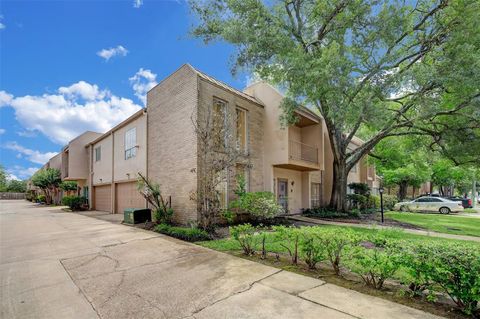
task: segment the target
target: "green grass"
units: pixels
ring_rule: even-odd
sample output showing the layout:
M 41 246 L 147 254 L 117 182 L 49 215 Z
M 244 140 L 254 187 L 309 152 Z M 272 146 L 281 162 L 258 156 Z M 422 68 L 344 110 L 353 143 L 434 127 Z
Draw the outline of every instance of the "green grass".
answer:
M 348 228 L 357 233 L 366 235 L 378 233 L 383 233 L 386 237 L 394 239 L 400 239 L 416 241 L 432 241 L 464 243 L 472 243 L 471 241 L 467 241 L 420 235 L 407 233 L 399 229 L 387 230 L 383 230 L 372 228 L 363 228 L 343 226 L 328 226 L 316 226 L 319 227 L 326 227 L 339 229 L 344 228 Z M 229 238 L 225 239 L 197 242 L 199 245 L 220 251 L 236 251 L 241 250 L 241 248 L 237 241 Z M 286 253 L 285 248 L 281 246 L 279 242 L 274 238 L 273 233 L 267 233 L 266 248 L 269 251 L 273 251 Z
M 463 212 L 464 213 L 469 213 L 470 215 L 470 213 L 474 214 L 479 212 L 475 209 L 473 208 L 465 208 Z
M 443 233 L 461 235 L 466 235 L 480 237 L 480 218 L 463 216 L 432 214 L 412 213 L 388 212 L 387 211 L 386 216 L 397 221 L 407 223 L 433 231 Z

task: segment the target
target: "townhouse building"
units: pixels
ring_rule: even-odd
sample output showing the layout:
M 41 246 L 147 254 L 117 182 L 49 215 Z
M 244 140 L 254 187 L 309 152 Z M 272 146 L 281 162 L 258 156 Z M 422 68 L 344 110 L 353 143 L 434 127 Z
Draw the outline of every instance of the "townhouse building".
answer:
M 248 191 L 270 191 L 274 193 L 278 201 L 288 212 L 297 213 L 303 209 L 327 205 L 330 199 L 333 180 L 333 158 L 323 117 L 302 106 L 295 111 L 299 121 L 283 128 L 279 120 L 281 113 L 280 104 L 284 96 L 268 83 L 260 82 L 251 85 L 242 91 L 233 88 L 185 64 L 162 81 L 147 93 L 147 107 L 137 112 L 104 134 L 86 132 L 70 142 L 60 154 L 51 159 L 50 164 L 61 168 L 63 180 L 76 180 L 82 190 L 79 194 L 87 197 L 91 209 L 121 214 L 124 209 L 146 207 L 146 202 L 136 188 L 137 175 L 141 173 L 160 185 L 163 195 L 170 198 L 175 221 L 183 224 L 197 220 L 198 205 L 192 198 L 202 185 L 201 175 L 205 165 L 201 160 L 202 141 L 195 131 L 214 116 L 231 134 L 222 143 L 234 145 L 239 154 L 233 169 L 225 172 L 225 181 L 218 186 L 221 204 L 225 207 L 235 196 L 236 176 L 244 175 Z M 367 183 L 373 190 L 378 189 L 379 181 L 372 166 L 363 159 L 348 175 L 349 182 Z M 349 147 L 357 147 L 363 142 L 355 137 Z
M 125 208 L 141 208 L 146 206 L 145 200 L 137 190 L 137 182 L 138 173 L 146 175 L 147 133 L 146 109 L 141 109 L 122 122 L 84 146 L 84 150 L 89 154 L 87 162 L 90 169 L 88 175 L 88 186 L 92 191 L 89 197 L 89 206 L 96 210 L 122 214 Z

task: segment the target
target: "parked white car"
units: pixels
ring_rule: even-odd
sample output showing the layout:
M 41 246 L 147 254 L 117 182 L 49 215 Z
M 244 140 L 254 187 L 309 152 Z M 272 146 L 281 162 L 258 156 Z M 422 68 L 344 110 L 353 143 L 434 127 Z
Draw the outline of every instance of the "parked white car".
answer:
M 451 212 L 460 212 L 464 210 L 461 202 L 455 202 L 444 198 L 438 197 L 421 197 L 411 201 L 400 202 L 396 204 L 393 209 L 406 212 L 411 211 L 439 212 L 443 214 L 448 214 Z

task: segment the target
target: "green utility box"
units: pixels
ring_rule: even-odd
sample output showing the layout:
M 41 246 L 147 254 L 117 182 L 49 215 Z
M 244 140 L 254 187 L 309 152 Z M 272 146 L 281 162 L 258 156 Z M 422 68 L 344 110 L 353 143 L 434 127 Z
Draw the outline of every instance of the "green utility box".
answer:
M 149 221 L 151 221 L 151 213 L 150 209 L 140 208 L 128 208 L 124 210 L 124 220 L 123 222 L 127 224 L 132 224 L 143 223 Z

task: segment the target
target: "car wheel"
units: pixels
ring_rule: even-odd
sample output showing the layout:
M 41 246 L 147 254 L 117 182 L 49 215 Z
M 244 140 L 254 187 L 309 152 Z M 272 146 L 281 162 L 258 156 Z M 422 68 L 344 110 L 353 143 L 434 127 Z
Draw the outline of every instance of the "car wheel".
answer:
M 441 207 L 439 210 L 440 213 L 443 214 L 450 214 L 451 210 L 447 207 Z
M 401 206 L 400 209 L 401 212 L 407 212 L 408 210 L 409 209 L 405 206 Z

